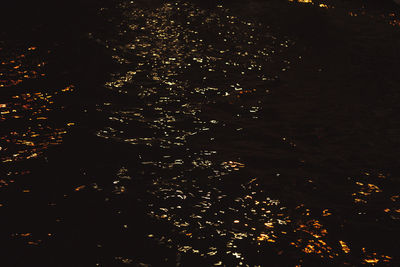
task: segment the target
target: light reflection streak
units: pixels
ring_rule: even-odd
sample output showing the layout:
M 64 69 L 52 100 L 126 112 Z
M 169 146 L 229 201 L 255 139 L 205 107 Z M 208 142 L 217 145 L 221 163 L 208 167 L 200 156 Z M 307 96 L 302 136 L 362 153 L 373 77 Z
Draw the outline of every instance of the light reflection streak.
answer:
M 320 3 L 319 1 L 305 0 L 288 0 L 289 2 L 294 3 L 309 4 L 314 6 L 315 5 L 321 8 L 334 8 L 333 6 L 329 6 L 325 3 Z M 318 3 L 315 3 L 316 2 Z
M 115 35 L 111 34 L 101 41 L 119 67 L 104 86 L 126 98 L 141 99 L 130 106 L 122 107 L 111 101 L 106 101 L 98 111 L 107 114 L 109 125 L 97 130 L 97 136 L 137 147 L 141 151 L 140 162 L 143 176 L 149 177 L 152 184 L 147 190 L 150 200 L 147 204 L 147 215 L 174 228 L 171 232 L 148 232 L 148 238 L 163 246 L 174 248 L 182 254 L 193 254 L 212 259 L 213 265 L 222 265 L 231 261 L 238 265 L 251 259 L 244 251 L 270 248 L 284 257 L 289 243 L 296 252 L 300 261 L 308 257 L 331 261 L 350 255 L 357 250 L 348 240 L 340 240 L 331 235 L 328 222 L 337 215 L 335 210 L 326 208 L 317 212 L 300 203 L 296 208 L 286 206 L 283 201 L 271 197 L 260 181 L 281 178 L 280 171 L 272 177 L 256 177 L 246 178 L 247 166 L 239 157 L 222 158 L 223 148 L 211 142 L 226 135 L 238 135 L 245 131 L 246 120 L 258 120 L 262 115 L 263 97 L 268 97 L 273 83 L 279 78 L 277 73 L 291 69 L 291 60 L 279 58 L 279 54 L 292 44 L 290 40 L 281 40 L 271 35 L 268 26 L 244 20 L 234 16 L 222 6 L 210 13 L 184 1 L 165 4 L 156 9 L 141 8 L 134 3 L 123 2 L 120 7 L 124 15 Z M 378 184 L 361 182 L 361 189 L 352 195 L 353 199 L 363 199 L 379 193 L 383 190 Z M 292 149 L 297 149 L 296 141 L 288 137 L 279 138 Z M 125 193 L 130 183 L 113 189 L 112 194 L 119 195 Z M 198 135 L 211 143 L 197 145 Z M 218 240 L 219 246 L 209 244 L 209 239 Z M 122 180 L 116 179 L 113 185 L 118 186 Z M 322 2 L 318 7 L 331 8 Z M 128 125 L 135 125 L 137 130 L 133 131 Z M 149 152 L 157 149 L 158 156 Z M 122 172 L 130 172 L 124 166 Z M 386 176 L 380 172 L 380 179 Z M 229 255 L 229 261 L 222 255 Z M 93 32 L 92 38 L 97 38 Z
M 217 11 L 209 12 L 184 2 L 167 3 L 156 9 L 142 9 L 134 3 L 124 2 L 119 8 L 124 11 L 122 22 L 111 35 L 98 39 L 95 33 L 90 36 L 103 44 L 118 65 L 105 87 L 133 103 L 123 106 L 109 98 L 96 110 L 107 117 L 107 126 L 99 126 L 96 136 L 112 141 L 128 144 L 139 151 L 137 166 L 120 165 L 106 186 L 96 183 L 87 184 L 77 183 L 71 189 L 72 196 L 81 196 L 94 189 L 96 193 L 106 194 L 105 202 L 124 198 L 133 190 L 139 178 L 147 181 L 145 208 L 148 216 L 161 224 L 170 226 L 171 231 L 153 229 L 145 236 L 162 246 L 175 249 L 180 257 L 193 254 L 209 260 L 215 265 L 243 265 L 263 250 L 284 259 L 291 252 L 298 261 L 294 264 L 301 266 L 304 259 L 317 258 L 330 262 L 351 259 L 360 246 L 344 238 L 340 240 L 335 235 L 331 221 L 341 216 L 340 210 L 330 207 L 318 210 L 298 196 L 295 206 L 269 186 L 269 181 L 285 178 L 283 166 L 271 174 L 250 175 L 252 166 L 242 159 L 246 157 L 236 143 L 221 145 L 215 142 L 247 134 L 247 122 L 264 118 L 263 101 L 274 88 L 271 84 L 278 79 L 278 74 L 291 68 L 290 60 L 280 58 L 280 53 L 291 45 L 291 40 L 281 40 L 271 35 L 268 26 L 244 20 L 234 16 L 221 5 Z M 34 90 L 14 95 L 0 104 L 0 122 L 28 121 L 28 128 L 14 129 L 0 137 L 2 163 L 21 161 L 37 157 L 49 147 L 63 142 L 63 135 L 76 123 L 67 121 L 56 127 L 51 123 L 51 113 L 57 110 L 56 96 L 68 94 L 75 88 L 68 86 L 58 90 Z M 355 190 L 348 194 L 350 204 L 362 213 L 388 189 L 384 184 L 392 178 L 383 171 L 370 170 L 349 181 Z M 4 63 L 12 78 L 0 81 L 0 87 L 22 86 L 25 79 L 37 79 L 44 74 L 37 70 L 46 63 L 38 63 L 31 71 L 24 61 L 24 56 Z M 398 220 L 400 211 L 397 206 L 400 196 L 393 191 L 389 198 L 377 204 L 384 219 Z M 389 263 L 392 257 L 362 247 L 362 262 L 368 264 Z M 39 246 L 47 236 L 22 231 L 12 236 L 29 245 Z M 12 177 L 26 173 L 21 171 L 8 174 L 0 179 L 0 189 L 8 187 L 15 182 Z M 280 136 L 278 140 L 293 151 L 298 147 L 295 138 Z M 137 262 L 132 258 L 118 254 L 113 258 L 120 264 L 132 264 Z M 117 227 L 126 234 L 133 228 L 131 222 L 122 222 Z M 304 178 L 310 184 L 317 180 L 313 178 Z M 29 189 L 23 189 L 27 196 L 33 192 Z M 37 48 L 31 47 L 26 51 L 33 52 Z M 328 8 L 326 4 L 318 4 L 322 8 Z M 124 212 L 132 212 L 128 207 Z M 262 153 L 274 153 L 268 150 Z M 308 3 L 313 1 L 297 1 Z
M 0 65 L 0 87 L 11 87 L 21 84 L 24 80 L 31 79 L 36 79 L 45 76 L 41 69 L 47 63 L 39 60 L 35 56 L 35 52 L 38 48 L 33 46 L 23 49 L 14 49 L 12 54 L 7 54 L 7 49 L 1 49 L 2 53 L 2 57 Z
M 42 154 L 49 146 L 60 144 L 62 141 L 62 136 L 67 132 L 65 127 L 74 125 L 70 121 L 63 125 L 54 126 L 53 121 L 49 120 L 49 116 L 56 110 L 63 109 L 59 107 L 54 102 L 57 97 L 61 97 L 74 90 L 72 85 L 66 86 L 57 90 L 25 88 L 24 82 L 28 80 L 34 80 L 40 82 L 42 77 L 46 76 L 43 68 L 47 63 L 45 59 L 47 55 L 48 51 L 44 52 L 36 46 L 23 47 L 17 44 L 10 45 L 12 49 L 4 44 L 1 50 L 2 56 L 2 61 L 0 67 L 0 86 L 12 90 L 24 91 L 8 96 L 2 97 L 0 105 L 0 122 L 5 131 L 1 131 L 0 136 L 0 159 L 3 164 L 35 158 Z
M 259 98 L 256 102 L 246 100 L 266 93 L 265 87 L 278 78 L 266 74 L 271 64 L 285 65 L 284 69 L 290 69 L 290 61 L 274 63 L 279 52 L 290 45 L 290 40 L 279 41 L 269 34 L 268 27 L 241 20 L 222 7 L 211 13 L 184 2 L 167 3 L 154 11 L 136 7 L 134 3 L 123 3 L 121 7 L 125 14 L 118 39 L 108 38 L 103 41 L 105 47 L 111 49 L 112 57 L 127 70 L 112 74 L 112 79 L 105 86 L 124 95 L 136 95 L 143 101 L 130 109 L 120 109 L 112 103 L 104 103 L 104 111 L 109 111 L 110 126 L 97 131 L 97 136 L 136 145 L 144 145 L 150 148 L 160 147 L 162 151 L 160 159 L 143 158 L 141 164 L 152 171 L 153 186 L 147 192 L 154 200 L 148 207 L 148 216 L 174 225 L 176 233 L 188 240 L 196 240 L 201 243 L 211 236 L 226 239 L 226 254 L 241 262 L 246 258 L 235 243 L 244 240 L 257 243 L 257 217 L 264 213 L 270 224 L 286 225 L 283 213 L 270 211 L 278 209 L 279 201 L 268 198 L 260 200 L 259 213 L 253 212 L 248 198 L 244 199 L 238 193 L 234 199 L 224 193 L 225 188 L 213 185 L 192 174 L 200 172 L 208 179 L 217 183 L 225 183 L 224 177 L 245 168 L 245 164 L 236 159 L 225 160 L 216 165 L 214 158 L 219 154 L 217 150 L 199 150 L 192 147 L 192 139 L 199 135 L 209 135 L 212 141 L 214 133 L 232 123 L 231 114 L 229 121 L 208 117 L 202 112 L 205 107 L 222 103 L 241 103 L 241 108 L 234 113 L 239 120 L 256 119 L 261 110 Z M 183 245 L 177 245 L 177 250 L 183 253 L 192 253 L 214 258 L 217 265 L 221 261 L 217 259 L 224 254 L 215 247 L 204 249 L 195 245 Z M 171 247 L 174 238 L 151 233 L 148 237 Z M 135 123 L 145 133 L 149 128 L 153 134 L 146 136 L 139 136 L 124 125 Z M 227 219 L 237 212 L 242 214 L 246 209 L 250 213 L 243 220 Z M 277 236 L 272 227 L 268 227 L 271 243 Z M 225 201 L 236 203 L 227 210 L 222 206 Z M 171 176 L 159 175 L 161 171 L 171 171 Z M 121 36 L 127 41 L 121 46 Z
M 62 137 L 67 131 L 63 128 L 56 128 L 52 126 L 47 122 L 49 114 L 51 114 L 54 105 L 53 98 L 54 95 L 61 95 L 73 90 L 72 85 L 52 93 L 33 92 L 16 95 L 4 100 L 1 110 L 0 121 L 4 124 L 18 123 L 19 125 L 26 124 L 22 129 L 17 128 L 0 136 L 1 147 L 2 147 L 1 161 L 5 163 L 19 161 L 37 157 L 50 146 L 56 145 L 62 143 Z M 67 126 L 67 123 L 62 126 Z

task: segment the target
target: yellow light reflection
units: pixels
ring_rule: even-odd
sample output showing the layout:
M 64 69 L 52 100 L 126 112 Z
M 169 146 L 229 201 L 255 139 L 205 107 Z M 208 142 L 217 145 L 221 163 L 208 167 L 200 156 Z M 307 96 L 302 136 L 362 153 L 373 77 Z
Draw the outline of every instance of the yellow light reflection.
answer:
M 342 248 L 343 252 L 347 254 L 348 253 L 350 253 L 350 250 L 346 243 L 346 242 L 340 240 L 339 242 Z
M 0 122 L 6 127 L 11 127 L 2 135 L 0 135 L 1 149 L 0 161 L 4 163 L 24 160 L 38 157 L 45 150 L 50 146 L 60 144 L 66 131 L 65 130 L 66 124 L 58 123 L 59 127 L 54 126 L 54 121 L 49 121 L 49 117 L 55 109 L 60 109 L 63 107 L 56 107 L 53 99 L 57 95 L 66 94 L 73 91 L 74 86 L 71 85 L 57 90 L 32 91 L 26 88 L 23 93 L 3 98 L 0 104 Z M 0 87 L 10 87 L 18 85 L 27 79 L 39 79 L 46 74 L 41 70 L 46 63 L 41 55 L 38 54 L 38 47 L 32 46 L 25 49 L 15 49 L 5 57 L 1 63 L 3 67 L 0 74 Z M 67 126 L 73 126 L 70 122 Z M 18 50 L 17 55 L 14 50 Z

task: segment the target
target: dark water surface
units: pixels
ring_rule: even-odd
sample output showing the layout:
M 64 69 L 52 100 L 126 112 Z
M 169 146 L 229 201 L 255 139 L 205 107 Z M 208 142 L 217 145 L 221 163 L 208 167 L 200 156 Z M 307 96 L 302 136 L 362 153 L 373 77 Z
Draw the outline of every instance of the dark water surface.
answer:
M 135 1 L 120 0 L 46 6 L 31 5 L 20 9 L 11 5 L 0 33 L 0 166 L 1 266 L 322 266 L 399 266 L 400 179 L 399 166 L 400 124 L 398 119 L 400 94 L 400 38 L 398 20 L 399 8 L 390 1 L 339 1 L 304 3 L 273 1 L 224 2 L 202 1 Z

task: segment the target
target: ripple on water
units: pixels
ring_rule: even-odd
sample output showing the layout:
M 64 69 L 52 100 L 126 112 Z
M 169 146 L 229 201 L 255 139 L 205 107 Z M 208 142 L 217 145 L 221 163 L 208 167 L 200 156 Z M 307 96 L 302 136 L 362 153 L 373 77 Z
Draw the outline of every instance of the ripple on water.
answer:
M 133 1 L 122 1 L 115 10 L 101 9 L 100 13 L 110 20 L 112 28 L 105 32 L 91 32 L 88 37 L 102 45 L 115 63 L 104 87 L 112 93 L 110 98 L 96 105 L 95 115 L 106 119 L 106 123 L 98 126 L 94 134 L 117 151 L 111 155 L 104 155 L 105 166 L 94 166 L 106 173 L 95 172 L 90 165 L 71 173 L 81 173 L 79 183 L 61 190 L 66 193 L 47 205 L 57 210 L 56 225 L 69 220 L 73 230 L 88 235 L 83 243 L 96 249 L 96 261 L 112 261 L 116 264 L 158 265 L 165 259 L 168 265 L 191 265 L 194 261 L 207 265 L 262 265 L 279 262 L 283 266 L 312 266 L 326 263 L 355 265 L 360 264 L 390 263 L 393 258 L 373 243 L 380 230 L 374 224 L 369 233 L 375 237 L 366 241 L 351 235 L 359 229 L 366 230 L 372 218 L 391 224 L 399 220 L 399 193 L 389 187 L 394 180 L 383 171 L 365 171 L 348 178 L 339 173 L 337 179 L 327 186 L 323 179 L 332 175 L 316 169 L 302 158 L 305 147 L 292 137 L 283 137 L 269 125 L 265 117 L 266 99 L 278 88 L 279 74 L 291 69 L 291 59 L 286 57 L 284 51 L 294 43 L 287 38 L 275 37 L 268 26 L 234 16 L 224 5 L 208 11 L 181 0 L 163 4 L 155 8 L 146 8 Z M 75 90 L 71 84 L 56 90 L 31 90 L 13 94 L 0 103 L 0 122 L 19 126 L 0 135 L 1 161 L 10 164 L 39 156 L 50 146 L 62 143 L 63 136 L 74 123 L 65 121 L 55 123 L 50 120 L 52 113 L 63 109 L 52 99 Z M 29 79 L 41 79 L 44 60 L 26 60 L 38 49 L 30 47 L 8 56 L 1 74 L 0 87 L 12 88 Z M 58 239 L 57 234 L 20 230 L 11 236 L 27 245 L 40 246 L 51 238 Z M 13 185 L 15 176 L 29 174 L 29 171 L 7 172 L 6 178 L 0 180 L 0 189 Z M 79 215 L 88 220 L 88 229 L 75 229 L 87 224 L 79 222 Z M 130 153 L 119 156 L 121 146 Z M 326 200 L 333 195 L 340 200 Z M 58 242 L 65 241 L 61 236 Z M 261 127 L 265 134 L 259 133 Z
M 365 248 L 353 244 L 346 236 L 330 234 L 330 228 L 338 231 L 332 224 L 331 218 L 337 218 L 334 209 L 326 208 L 319 211 L 310 203 L 304 204 L 302 199 L 296 199 L 297 203 L 291 202 L 294 197 L 286 195 L 297 190 L 278 179 L 287 179 L 290 184 L 295 179 L 305 179 L 315 190 L 319 186 L 310 178 L 286 178 L 279 174 L 262 174 L 255 178 L 240 157 L 247 157 L 238 145 L 253 129 L 249 130 L 248 126 L 253 121 L 259 121 L 264 102 L 279 79 L 279 73 L 290 69 L 291 61 L 283 56 L 283 52 L 292 44 L 291 40 L 273 36 L 268 26 L 239 18 L 221 5 L 212 10 L 205 10 L 188 3 L 178 1 L 161 5 L 153 9 L 144 8 L 132 2 L 122 2 L 119 6 L 122 17 L 113 19 L 117 22 L 114 32 L 97 39 L 96 33 L 91 33 L 91 37 L 103 44 L 115 61 L 117 67 L 104 86 L 126 100 L 122 106 L 118 101 L 109 101 L 99 106 L 99 112 L 109 120 L 107 126 L 97 131 L 97 136 L 138 147 L 140 163 L 136 176 L 146 177 L 148 183 L 143 198 L 144 211 L 161 225 L 169 225 L 168 231 L 159 228 L 148 229 L 147 237 L 158 245 L 170 248 L 179 253 L 175 261 L 187 263 L 199 256 L 203 261 L 215 266 L 227 264 L 242 265 L 246 264 L 255 265 L 266 264 L 266 254 L 270 260 L 290 264 L 319 264 L 330 261 L 352 264 L 359 261 L 350 255 L 354 252 L 365 255 L 364 263 L 390 261 L 390 256 L 365 253 Z M 376 184 L 356 182 L 363 189 L 346 197 L 356 202 L 363 202 L 365 197 L 382 191 Z M 259 140 L 254 143 L 276 142 L 289 154 L 298 146 L 284 136 L 271 141 Z M 135 184 L 134 177 L 122 188 L 115 189 L 115 194 L 126 193 Z M 252 150 L 256 151 L 258 147 L 247 147 L 247 151 Z M 276 199 L 277 194 L 288 199 Z

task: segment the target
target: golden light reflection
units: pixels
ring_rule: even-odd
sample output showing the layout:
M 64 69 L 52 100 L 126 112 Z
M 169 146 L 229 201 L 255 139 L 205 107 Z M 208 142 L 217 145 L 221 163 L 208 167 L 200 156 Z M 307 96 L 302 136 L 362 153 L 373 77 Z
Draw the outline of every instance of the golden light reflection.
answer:
M 313 1 L 311 0 L 289 0 L 289 2 L 293 2 L 304 3 L 313 3 Z
M 0 179 L 0 188 L 10 186 L 8 185 L 14 182 L 14 180 L 9 180 L 7 181 L 3 179 Z
M 221 164 L 225 169 L 237 171 L 241 169 L 239 168 L 244 168 L 245 166 L 245 164 L 238 162 L 232 161 L 229 161 L 225 162 L 221 163 Z
M 75 190 L 76 191 L 80 191 L 86 187 L 85 185 L 81 185 L 81 186 L 76 187 Z
M 331 6 L 326 5 L 328 4 L 322 3 L 314 3 L 313 0 L 288 0 L 289 2 L 294 3 L 308 4 L 317 6 L 321 8 L 334 8 Z
M 54 121 L 49 121 L 49 118 L 55 110 L 61 110 L 62 107 L 57 106 L 54 100 L 56 96 L 60 97 L 74 90 L 73 84 L 57 90 L 41 90 L 26 88 L 23 93 L 16 94 L 11 96 L 3 97 L 0 104 L 0 121 L 3 125 L 3 129 L 9 129 L 0 136 L 0 145 L 1 149 L 0 161 L 4 163 L 25 160 L 35 158 L 42 154 L 49 146 L 57 145 L 62 142 L 62 136 L 67 133 L 65 129 L 66 125 L 71 126 L 74 124 L 67 124 L 57 123 L 59 127 L 55 126 Z M 46 74 L 41 70 L 46 63 L 43 59 L 43 55 L 39 55 L 37 47 L 32 46 L 24 49 L 13 49 L 14 52 L 7 54 L 1 64 L 0 75 L 0 87 L 10 87 L 18 85 L 27 79 L 34 79 L 38 80 Z M 15 55 L 15 51 L 19 51 L 19 54 Z
M 25 233 L 15 233 L 11 235 L 14 238 L 26 244 L 26 245 L 37 246 L 41 245 L 43 243 L 43 239 L 41 237 L 40 239 L 36 238 L 35 238 L 33 234 L 29 232 Z M 46 235 L 45 239 L 47 237 Z
M 328 245 L 326 239 L 328 232 L 318 220 L 313 219 L 308 221 L 304 224 L 300 224 L 296 231 L 300 231 L 308 234 L 310 238 L 301 238 L 296 241 L 291 243 L 296 247 L 300 247 L 304 253 L 309 254 L 317 254 L 322 258 L 326 257 L 333 258 L 339 255 L 333 249 L 333 248 Z
M 347 244 L 346 243 L 346 242 L 340 240 L 339 242 L 342 248 L 343 252 L 347 253 L 345 254 L 350 253 L 350 250 Z
M 353 193 L 352 195 L 354 198 L 354 202 L 357 203 L 367 203 L 370 196 L 377 193 L 381 193 L 382 191 L 377 185 L 370 183 L 355 182 L 357 183 L 355 184 L 359 186 L 359 188 L 358 192 Z
M 30 47 L 28 48 L 19 50 L 19 54 L 15 55 L 7 55 L 6 53 L 1 62 L 0 69 L 0 87 L 10 87 L 15 86 L 21 83 L 25 80 L 30 79 L 34 79 L 45 76 L 41 69 L 46 63 L 46 62 L 38 60 L 37 53 L 33 52 L 38 48 L 34 47 Z
M 270 236 L 266 234 L 260 234 L 257 238 L 258 241 L 265 241 L 273 243 L 276 242 L 275 239 L 270 238 Z
M 373 266 L 379 263 L 389 263 L 393 259 L 391 256 L 383 255 L 379 255 L 378 253 L 374 252 L 366 252 L 368 251 L 364 248 L 362 248 L 362 251 L 365 256 L 365 257 L 363 260 L 363 262 L 369 264 Z
M 328 209 L 325 209 L 324 211 L 323 209 L 322 216 L 324 216 L 324 217 L 332 215 L 331 211 L 330 213 Z
M 268 177 L 240 176 L 247 171 L 247 165 L 238 157 L 221 157 L 218 149 L 198 149 L 189 141 L 203 135 L 213 141 L 216 133 L 232 134 L 225 125 L 231 126 L 240 134 L 245 124 L 239 119 L 255 118 L 262 106 L 258 101 L 261 97 L 251 103 L 245 101 L 269 91 L 268 83 L 274 81 L 274 76 L 267 76 L 269 63 L 280 50 L 290 45 L 290 41 L 280 41 L 268 34 L 269 30 L 263 25 L 241 19 L 232 15 L 220 5 L 220 11 L 206 11 L 184 2 L 168 3 L 154 9 L 139 9 L 134 2 L 124 2 L 121 6 L 123 17 L 115 32 L 101 41 L 120 68 L 114 72 L 105 87 L 122 95 L 137 97 L 141 101 L 135 105 L 122 108 L 116 103 L 104 102 L 99 109 L 109 115 L 110 124 L 97 132 L 98 137 L 159 149 L 160 157 L 140 158 L 140 164 L 151 170 L 152 183 L 147 192 L 153 201 L 149 201 L 147 213 L 150 217 L 171 225 L 174 233 L 147 233 L 148 238 L 176 249 L 183 254 L 193 253 L 203 257 L 214 256 L 216 265 L 224 265 L 220 254 L 228 255 L 242 264 L 246 256 L 239 244 L 253 244 L 259 248 L 266 246 L 275 248 L 291 242 L 290 250 L 295 250 L 303 257 L 323 258 L 330 260 L 339 256 L 350 257 L 350 248 L 355 251 L 355 245 L 329 235 L 332 231 L 328 222 L 341 213 L 333 209 L 313 210 L 298 202 L 297 208 L 284 206 L 279 200 L 268 197 L 269 187 L 261 184 L 270 179 L 275 180 L 281 173 Z M 368 202 L 370 197 L 383 191 L 381 185 L 374 181 L 360 181 L 353 199 Z M 241 105 L 238 112 L 221 112 L 217 106 L 222 103 L 230 106 Z M 113 194 L 120 194 L 126 191 L 119 179 L 114 181 Z M 198 243 L 218 239 L 225 251 L 220 251 L 221 247 L 203 246 Z M 324 8 L 329 7 L 316 1 L 298 1 Z M 132 123 L 147 131 L 130 131 L 128 126 Z M 295 143 L 283 136 L 282 141 L 296 148 Z M 285 67 L 278 70 L 289 68 L 290 62 L 285 60 Z M 227 114 L 213 116 L 214 111 Z M 174 154 L 174 148 L 185 152 Z M 80 186 L 74 190 L 81 190 Z
M 355 10 L 347 12 L 349 16 L 354 17 L 365 16 L 371 19 L 375 20 L 382 21 L 382 20 L 392 26 L 396 27 L 400 27 L 400 19 L 399 14 L 393 13 L 394 12 L 386 13 L 367 12 L 363 9 L 361 9 L 357 11 Z
M 112 58 L 123 66 L 136 61 L 134 68 L 132 64 L 122 72 L 113 73 L 111 80 L 105 83 L 105 87 L 123 94 L 135 94 L 146 102 L 148 106 L 129 111 L 115 112 L 109 119 L 124 124 L 131 120 L 139 121 L 144 127 L 154 129 L 165 136 L 129 137 L 129 133 L 125 132 L 121 135 L 117 128 L 103 129 L 97 132 L 98 137 L 109 138 L 135 144 L 144 144 L 150 146 L 161 141 L 160 147 L 165 149 L 175 146 L 184 146 L 188 137 L 209 131 L 220 124 L 218 120 L 200 121 L 201 108 L 210 96 L 219 96 L 220 100 L 230 102 L 241 101 L 242 97 L 258 93 L 265 92 L 264 84 L 275 79 L 266 75 L 265 67 L 276 53 L 291 43 L 287 40 L 275 45 L 276 40 L 263 25 L 239 19 L 222 6 L 212 12 L 198 8 L 192 4 L 184 2 L 167 3 L 153 10 L 140 9 L 134 2 L 121 4 L 125 17 L 119 29 L 126 28 L 131 30 L 118 33 L 125 38 L 122 44 L 113 37 L 103 40 L 106 48 L 112 51 Z M 261 108 L 256 104 L 246 107 L 248 117 L 256 119 Z M 151 106 L 156 115 L 153 120 L 145 119 L 143 112 Z M 187 125 L 191 124 L 195 125 L 186 129 L 174 129 L 176 124 L 185 120 Z M 193 163 L 202 168 L 206 162 L 197 163 Z M 285 69 L 290 69 L 288 60 L 285 64 Z M 214 36 L 209 36 L 211 27 Z M 260 42 L 264 43 L 260 46 L 254 46 Z

